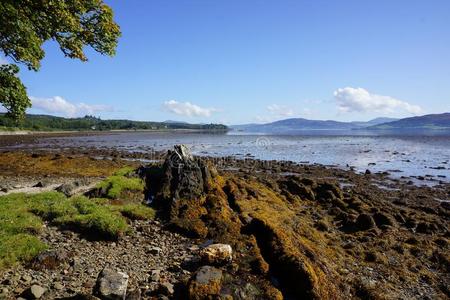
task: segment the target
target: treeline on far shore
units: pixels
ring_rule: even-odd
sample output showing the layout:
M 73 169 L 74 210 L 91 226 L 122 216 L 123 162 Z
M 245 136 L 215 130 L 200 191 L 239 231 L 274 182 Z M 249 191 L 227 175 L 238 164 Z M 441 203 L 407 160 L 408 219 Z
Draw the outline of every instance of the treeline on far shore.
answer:
M 151 122 L 143 121 L 121 120 L 103 120 L 97 117 L 91 116 L 87 116 L 80 118 L 67 118 L 45 115 L 37 115 L 27 114 L 24 119 L 18 122 L 10 118 L 5 114 L 0 114 L 0 130 L 19 130 L 42 131 L 97 131 L 120 130 L 163 130 L 178 129 L 228 131 L 228 126 L 220 124 L 192 124 L 180 122 Z

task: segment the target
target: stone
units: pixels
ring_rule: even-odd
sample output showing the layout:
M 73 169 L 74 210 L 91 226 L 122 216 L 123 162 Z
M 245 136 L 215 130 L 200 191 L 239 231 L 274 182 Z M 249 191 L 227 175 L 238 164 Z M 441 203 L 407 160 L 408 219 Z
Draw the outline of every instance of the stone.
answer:
M 69 300 L 99 300 L 100 298 L 94 296 L 89 294 L 85 294 L 79 293 L 71 297 L 64 298 L 62 299 Z
M 4 287 L 0 289 L 0 299 L 5 299 L 7 296 L 9 292 L 10 291 L 6 288 Z
M 219 294 L 221 289 L 223 275 L 221 270 L 216 268 L 212 266 L 204 266 L 199 269 L 191 280 L 188 287 L 188 295 L 189 299 L 197 300 L 213 298 Z
M 26 284 L 31 282 L 32 281 L 32 277 L 30 275 L 26 274 L 22 276 L 21 279 L 25 284 L 26 282 Z
M 125 299 L 129 276 L 122 272 L 117 272 L 110 269 L 105 268 L 99 273 L 96 284 L 94 288 L 94 294 L 102 299 L 110 299 L 112 300 Z
M 73 182 L 71 183 L 66 183 L 59 186 L 55 189 L 57 191 L 62 193 L 66 196 L 69 197 L 74 195 L 75 191 L 79 186 L 77 183 Z
M 149 253 L 153 255 L 159 255 L 161 253 L 162 249 L 159 247 L 150 247 L 148 250 Z
M 48 269 L 52 270 L 59 266 L 61 264 L 67 261 L 69 256 L 67 252 L 60 250 L 50 250 L 48 251 L 44 251 L 34 258 L 30 264 L 30 267 L 35 270 L 43 270 Z
M 218 265 L 223 265 L 231 262 L 233 258 L 232 255 L 232 249 L 230 245 L 226 244 L 212 244 L 200 250 L 200 256 L 202 260 L 205 264 Z
M 157 269 L 153 270 L 151 272 L 150 280 L 154 282 L 159 282 L 160 278 L 160 274 L 161 270 Z
M 141 298 L 141 292 L 139 288 L 137 288 L 133 290 L 127 292 L 126 299 L 127 300 L 140 300 Z
M 203 238 L 207 235 L 208 229 L 204 222 L 201 220 L 201 216 L 206 214 L 204 195 L 208 194 L 212 189 L 214 185 L 214 179 L 217 175 L 217 171 L 214 166 L 205 159 L 194 157 L 190 154 L 186 146 L 182 145 L 175 145 L 173 150 L 168 151 L 166 158 L 162 167 L 151 167 L 147 170 L 146 177 L 146 182 L 153 182 L 146 187 L 152 196 L 154 205 L 167 213 L 169 221 L 169 226 L 190 237 L 199 238 Z M 215 200 L 209 200 L 211 203 Z
M 375 228 L 376 224 L 374 220 L 370 215 L 363 213 L 358 216 L 355 222 L 356 229 L 361 231 L 368 230 Z
M 46 289 L 38 285 L 32 285 L 32 286 L 24 291 L 22 295 L 24 297 L 27 299 L 39 299 L 45 294 L 46 290 Z
M 161 188 L 158 192 L 157 198 L 163 198 L 163 200 L 182 199 L 189 200 L 198 198 L 203 195 L 206 190 L 208 190 L 208 184 L 211 178 L 211 170 L 200 160 L 193 157 L 188 148 L 184 145 L 175 145 L 173 150 L 169 150 L 164 163 L 163 168 L 164 173 L 163 175 Z
M 164 295 L 165 295 L 169 296 L 174 294 L 174 285 L 168 282 L 164 282 L 159 285 L 159 291 Z

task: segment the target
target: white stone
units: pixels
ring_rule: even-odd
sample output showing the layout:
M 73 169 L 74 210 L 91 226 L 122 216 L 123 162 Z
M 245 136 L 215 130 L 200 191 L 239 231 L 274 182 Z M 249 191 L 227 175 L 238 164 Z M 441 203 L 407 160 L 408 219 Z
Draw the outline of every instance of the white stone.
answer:
M 230 263 L 232 260 L 232 249 L 230 245 L 226 244 L 212 244 L 200 250 L 200 256 L 203 261 L 208 264 L 211 264 L 218 265 Z

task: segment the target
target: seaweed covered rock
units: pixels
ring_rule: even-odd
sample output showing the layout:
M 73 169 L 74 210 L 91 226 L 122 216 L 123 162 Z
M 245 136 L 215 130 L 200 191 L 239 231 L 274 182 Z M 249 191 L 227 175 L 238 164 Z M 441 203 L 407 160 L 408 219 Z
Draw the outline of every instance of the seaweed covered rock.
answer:
M 161 180 L 161 184 L 156 194 L 156 199 L 162 201 L 172 202 L 179 199 L 188 200 L 196 200 L 206 193 L 210 189 L 212 177 L 216 172 L 212 166 L 208 166 L 204 161 L 193 157 L 188 148 L 184 145 L 175 145 L 173 150 L 169 150 L 163 166 L 163 172 Z
M 188 293 L 189 299 L 195 300 L 206 299 L 215 299 L 214 296 L 217 298 L 220 292 L 222 283 L 222 279 L 223 275 L 221 270 L 211 266 L 202 266 L 196 273 L 193 277 L 189 284 Z
M 204 159 L 193 157 L 185 145 L 176 145 L 173 150 L 168 151 L 165 161 L 161 169 L 154 171 L 153 180 L 148 181 L 148 188 L 152 193 L 156 206 L 160 207 L 166 214 L 172 226 L 187 235 L 193 237 L 206 237 L 210 230 L 214 230 L 217 234 L 225 234 L 231 230 L 227 226 L 235 224 L 233 220 L 238 218 L 234 216 L 229 206 L 225 195 L 218 183 L 221 179 L 214 166 Z M 239 227 L 233 230 L 233 234 L 239 231 Z

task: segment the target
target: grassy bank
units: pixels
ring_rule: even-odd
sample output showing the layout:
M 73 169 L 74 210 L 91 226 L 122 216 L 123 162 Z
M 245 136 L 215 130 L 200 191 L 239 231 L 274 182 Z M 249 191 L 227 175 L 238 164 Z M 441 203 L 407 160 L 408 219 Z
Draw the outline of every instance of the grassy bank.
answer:
M 120 198 L 127 192 L 139 193 L 142 197 L 143 183 L 137 178 L 127 178 L 132 170 L 128 168 L 124 168 L 98 185 L 104 187 L 107 198 L 88 198 L 84 196 L 75 196 L 69 198 L 58 192 L 47 192 L 36 194 L 26 194 L 22 193 L 12 194 L 0 197 L 0 269 L 14 264 L 20 261 L 28 261 L 48 247 L 39 238 L 39 234 L 42 230 L 45 222 L 63 229 L 73 230 L 93 239 L 115 240 L 129 231 L 129 220 L 142 220 L 154 218 L 155 214 L 154 210 L 138 202 Z

